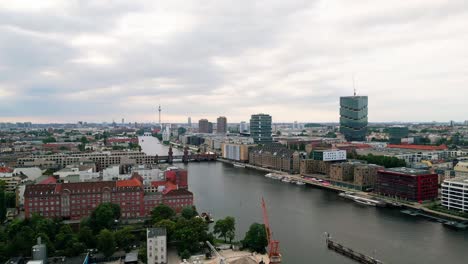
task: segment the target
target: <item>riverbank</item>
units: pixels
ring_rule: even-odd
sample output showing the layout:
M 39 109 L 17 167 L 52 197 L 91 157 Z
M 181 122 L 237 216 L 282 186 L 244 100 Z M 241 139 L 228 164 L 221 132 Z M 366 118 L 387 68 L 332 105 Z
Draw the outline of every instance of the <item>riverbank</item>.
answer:
M 261 171 L 280 174 L 291 179 L 296 181 L 300 181 L 318 188 L 321 188 L 337 192 L 342 192 L 351 191 L 359 195 L 382 200 L 390 204 L 396 203 L 403 208 L 411 209 L 415 210 L 419 210 L 425 213 L 450 220 L 461 221 L 468 221 L 468 218 L 466 218 L 446 213 L 429 209 L 424 204 L 420 204 L 416 202 L 405 201 L 397 200 L 387 197 L 368 192 L 364 192 L 337 186 L 303 178 L 299 175 L 294 175 L 283 171 L 279 171 L 247 164 L 241 164 L 248 168 L 253 169 Z M 217 158 L 218 161 L 234 165 L 239 163 L 221 158 Z M 314 177 L 325 181 L 328 179 L 323 175 L 315 174 L 313 175 L 308 175 L 308 177 Z

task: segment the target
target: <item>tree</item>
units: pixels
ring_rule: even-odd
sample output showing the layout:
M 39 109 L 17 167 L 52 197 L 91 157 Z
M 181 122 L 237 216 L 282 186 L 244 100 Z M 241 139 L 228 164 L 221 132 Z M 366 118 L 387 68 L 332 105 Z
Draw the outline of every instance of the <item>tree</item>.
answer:
M 169 241 L 171 240 L 176 227 L 176 223 L 173 221 L 168 219 L 164 219 L 155 224 L 155 227 L 161 227 L 166 229 L 167 239 Z
M 168 206 L 164 204 L 161 204 L 152 209 L 151 215 L 153 222 L 153 223 L 157 223 L 162 220 L 166 219 L 170 219 L 175 216 L 175 213 L 173 209 Z
M 93 229 L 94 233 L 96 233 L 103 229 L 110 229 L 114 227 L 116 220 L 120 218 L 120 206 L 116 204 L 108 203 L 103 203 L 96 207 L 93 211 L 86 224 Z
M 179 253 L 184 252 L 182 251 L 186 250 L 191 253 L 195 253 L 200 251 L 202 249 L 201 245 L 204 241 L 208 241 L 213 242 L 213 237 L 208 234 L 208 225 L 205 221 L 200 218 L 193 218 L 189 220 L 182 217 L 177 220 L 175 231 L 173 236 L 174 240 L 178 241 L 177 245 L 177 249 Z
M 132 234 L 133 228 L 131 227 L 126 227 L 124 228 L 119 230 L 114 233 L 115 241 L 118 247 L 128 252 L 132 249 L 132 245 L 134 244 L 136 239 L 135 235 Z
M 116 248 L 116 244 L 113 233 L 107 229 L 102 229 L 97 237 L 97 246 L 98 250 L 104 254 L 104 256 L 109 257 L 114 253 Z
M 215 224 L 214 229 L 214 233 L 219 235 L 219 237 L 223 237 L 225 242 L 227 242 L 227 238 L 229 238 L 230 242 L 231 243 L 234 238 L 235 234 L 235 221 L 234 217 L 227 216 L 226 218 L 218 220 Z
M 184 207 L 181 212 L 182 217 L 183 217 L 189 220 L 190 219 L 198 215 L 198 214 L 194 207 L 192 206 L 190 207 Z
M 5 198 L 6 200 L 5 193 L 5 189 L 6 183 L 2 180 L 0 180 L 0 222 L 2 222 L 5 220 L 6 216 L 6 207 Z
M 50 136 L 51 137 L 48 137 L 44 139 L 43 138 L 43 143 L 45 144 L 49 143 L 56 142 L 56 139 L 55 138 Z
M 241 242 L 243 246 L 243 247 L 255 252 L 262 253 L 262 254 L 266 252 L 265 248 L 268 244 L 267 238 L 266 235 L 265 226 L 262 224 L 257 223 L 253 223 L 250 227 L 246 234 L 244 239 Z
M 138 259 L 144 263 L 147 263 L 147 246 L 145 242 L 144 245 L 141 246 L 138 251 Z
M 83 243 L 88 248 L 94 248 L 96 245 L 94 236 L 91 228 L 87 226 L 82 226 L 79 231 L 78 234 L 78 240 Z

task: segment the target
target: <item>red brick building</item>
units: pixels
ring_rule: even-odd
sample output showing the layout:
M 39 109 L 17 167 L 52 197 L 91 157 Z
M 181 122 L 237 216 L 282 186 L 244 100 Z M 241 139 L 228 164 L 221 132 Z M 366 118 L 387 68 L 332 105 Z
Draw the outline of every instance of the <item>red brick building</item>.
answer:
M 184 207 L 193 205 L 193 194 L 187 190 L 187 175 L 186 171 L 178 173 L 177 172 L 168 174 L 168 178 L 164 183 L 165 187 L 162 192 L 153 192 L 145 193 L 140 175 L 134 174 L 130 180 L 90 182 L 68 183 L 61 183 L 51 182 L 47 184 L 26 185 L 24 206 L 26 219 L 34 213 L 39 214 L 47 218 L 54 218 L 58 217 L 66 219 L 77 220 L 90 215 L 93 210 L 100 204 L 106 202 L 111 202 L 117 204 L 121 207 L 121 218 L 135 218 L 148 216 L 153 208 L 161 203 L 166 204 L 178 212 Z
M 431 200 L 437 198 L 438 194 L 438 175 L 427 172 L 429 171 L 409 168 L 395 168 L 391 169 L 378 170 L 375 186 L 375 192 L 382 195 L 406 199 L 413 201 L 418 201 Z

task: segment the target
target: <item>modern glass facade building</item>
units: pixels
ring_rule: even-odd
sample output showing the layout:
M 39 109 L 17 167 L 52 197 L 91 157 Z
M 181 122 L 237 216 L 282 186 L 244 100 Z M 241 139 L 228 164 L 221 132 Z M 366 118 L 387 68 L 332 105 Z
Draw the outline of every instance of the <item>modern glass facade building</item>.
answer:
M 271 143 L 272 141 L 272 118 L 270 115 L 266 114 L 256 114 L 251 116 L 250 123 L 250 130 L 251 136 L 253 139 L 255 144 L 256 143 Z
M 340 97 L 340 132 L 345 136 L 346 140 L 351 141 L 365 141 L 367 133 L 368 119 L 368 96 L 349 96 L 347 97 Z
M 391 144 L 399 144 L 401 143 L 401 139 L 404 138 L 408 137 L 409 131 L 408 127 L 398 126 L 394 126 L 389 128 L 388 127 L 389 141 Z

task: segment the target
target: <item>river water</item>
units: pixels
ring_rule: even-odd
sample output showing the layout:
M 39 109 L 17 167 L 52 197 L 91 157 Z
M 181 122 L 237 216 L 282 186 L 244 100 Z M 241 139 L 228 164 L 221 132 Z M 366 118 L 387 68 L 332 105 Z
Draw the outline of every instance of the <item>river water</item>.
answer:
M 245 168 L 236 168 L 231 165 L 218 162 L 194 162 L 184 166 L 188 169 L 189 179 L 189 188 L 194 194 L 194 202 L 199 212 L 208 211 L 217 219 L 227 216 L 234 216 L 236 220 L 236 240 L 242 239 L 250 224 L 254 222 L 262 223 L 261 197 L 264 197 L 267 204 L 270 223 L 274 238 L 279 240 L 284 263 L 290 264 L 331 263 L 356 263 L 326 248 L 324 232 L 329 232 L 338 241 L 360 252 L 375 256 L 385 263 L 436 264 L 445 263 L 449 264 L 468 263 L 468 231 L 456 231 L 426 220 L 401 214 L 399 210 L 361 206 L 351 201 L 341 198 L 334 192 L 306 186 L 298 186 L 263 177 L 265 173 Z

